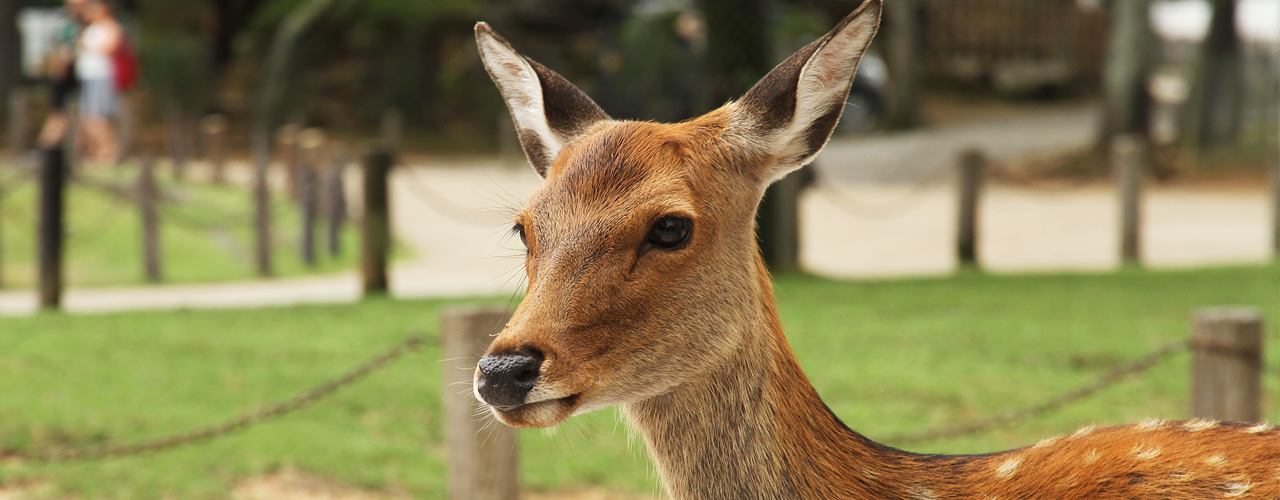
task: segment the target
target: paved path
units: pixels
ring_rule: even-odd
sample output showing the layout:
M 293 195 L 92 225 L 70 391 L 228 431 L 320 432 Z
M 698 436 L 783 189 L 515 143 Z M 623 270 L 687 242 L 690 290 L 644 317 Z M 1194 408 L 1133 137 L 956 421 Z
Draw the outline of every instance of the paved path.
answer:
M 955 268 L 955 189 L 951 184 L 918 189 L 870 184 L 845 184 L 837 197 L 821 191 L 809 191 L 802 200 L 802 266 L 816 273 L 839 277 L 874 278 L 947 274 Z M 1057 193 L 996 185 L 987 189 L 981 202 L 979 260 L 985 269 L 998 272 L 1107 270 L 1119 267 L 1119 216 L 1117 195 L 1111 187 L 1101 184 Z M 1155 187 L 1148 189 L 1142 205 L 1144 224 L 1141 237 L 1143 263 L 1152 268 L 1187 267 L 1200 265 L 1266 262 L 1270 257 L 1268 238 L 1271 219 L 1264 185 L 1223 188 Z
M 815 163 L 836 180 L 847 181 L 886 183 L 914 182 L 924 179 L 935 179 L 955 165 L 958 154 L 966 148 L 979 147 L 992 159 L 1006 161 L 1082 148 L 1094 141 L 1098 116 L 1097 107 L 1088 104 L 1066 103 L 1028 106 L 1013 112 L 979 122 L 962 122 L 901 133 L 872 135 L 831 141 L 817 159 Z
M 839 277 L 884 277 L 946 274 L 953 270 L 954 195 L 950 177 L 930 173 L 954 161 L 955 150 L 980 143 L 996 158 L 1011 159 L 1041 151 L 1059 150 L 1087 143 L 1091 111 L 1082 108 L 1059 111 L 1050 132 L 1032 130 L 1041 117 L 1023 115 L 981 125 L 953 126 L 909 134 L 834 141 L 821 163 L 835 183 L 802 198 L 802 264 L 812 272 Z M 521 250 L 509 231 L 510 215 L 541 182 L 522 161 L 483 159 L 479 160 L 424 160 L 397 171 L 392 180 L 393 223 L 397 238 L 414 249 L 415 259 L 392 265 L 392 293 L 399 298 L 508 294 L 522 290 Z M 1115 197 L 1106 185 L 1059 192 L 994 186 L 983 200 L 981 261 L 994 271 L 1108 269 L 1116 267 L 1117 217 Z M 1270 223 L 1264 185 L 1224 189 L 1154 188 L 1145 201 L 1144 256 L 1152 267 L 1267 261 L 1267 228 Z M 239 307 L 352 301 L 358 297 L 358 276 L 351 272 L 334 275 L 231 283 L 68 290 L 64 308 L 74 312 L 157 309 Z M 32 294 L 26 291 L 0 291 L 0 314 L 26 314 L 35 309 Z

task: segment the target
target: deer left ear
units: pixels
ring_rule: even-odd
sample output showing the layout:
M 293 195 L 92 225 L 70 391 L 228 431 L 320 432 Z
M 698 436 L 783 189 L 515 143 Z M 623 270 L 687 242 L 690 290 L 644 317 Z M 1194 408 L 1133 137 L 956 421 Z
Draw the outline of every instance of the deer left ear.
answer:
M 594 125 L 609 118 L 598 105 L 576 87 L 559 75 L 542 65 L 522 55 L 485 23 L 475 25 L 477 43 L 484 66 L 497 86 L 511 113 L 521 145 L 530 163 L 539 175 L 546 177 L 552 163 L 563 148 L 582 136 Z
M 756 173 L 761 181 L 771 183 L 811 161 L 825 145 L 841 115 L 859 62 L 875 34 L 879 25 L 882 0 L 865 0 L 861 6 L 846 17 L 826 35 L 795 53 L 776 67 L 747 92 L 742 99 L 731 105 L 731 128 L 751 143 L 763 145 L 765 154 L 772 159 L 762 166 L 763 170 Z

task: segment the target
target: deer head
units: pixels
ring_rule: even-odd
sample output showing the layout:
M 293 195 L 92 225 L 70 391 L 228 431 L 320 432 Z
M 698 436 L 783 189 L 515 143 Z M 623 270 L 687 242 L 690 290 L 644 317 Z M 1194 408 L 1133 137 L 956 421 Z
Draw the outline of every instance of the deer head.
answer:
M 513 229 L 527 246 L 528 293 L 477 368 L 474 391 L 502 421 L 514 426 L 549 427 L 572 415 L 655 397 L 746 354 L 760 342 L 760 325 L 773 320 L 773 300 L 767 274 L 760 260 L 753 221 L 766 186 L 810 161 L 822 149 L 840 117 L 858 62 L 878 28 L 881 1 L 868 0 L 826 35 L 792 55 L 763 78 L 740 99 L 694 119 L 674 124 L 612 120 L 579 89 L 551 70 L 524 56 L 483 22 L 474 29 L 484 64 L 509 108 L 525 155 L 545 181 L 515 218 Z

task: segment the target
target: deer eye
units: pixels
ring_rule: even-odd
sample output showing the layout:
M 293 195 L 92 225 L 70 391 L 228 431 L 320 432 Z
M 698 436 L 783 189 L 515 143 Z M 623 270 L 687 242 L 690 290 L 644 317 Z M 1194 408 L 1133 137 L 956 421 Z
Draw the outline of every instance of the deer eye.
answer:
M 686 242 L 691 232 L 692 222 L 689 218 L 670 216 L 661 218 L 651 227 L 646 242 L 655 247 L 665 249 L 673 249 L 680 246 Z
M 527 247 L 528 246 L 526 234 L 524 224 L 516 223 L 512 228 L 513 232 L 517 233 L 523 245 Z

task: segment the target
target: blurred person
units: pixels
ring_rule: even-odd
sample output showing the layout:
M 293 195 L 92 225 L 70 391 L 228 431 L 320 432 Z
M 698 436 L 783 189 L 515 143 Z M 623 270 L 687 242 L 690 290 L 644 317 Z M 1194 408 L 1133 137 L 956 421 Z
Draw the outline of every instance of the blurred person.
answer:
M 78 78 L 75 72 L 75 54 L 77 41 L 84 23 L 82 15 L 87 0 L 66 0 L 65 5 L 66 22 L 58 31 L 56 41 L 48 59 L 48 74 L 51 98 L 51 109 L 41 129 L 39 142 L 42 147 L 50 147 L 61 143 L 65 137 L 69 122 L 66 106 L 67 102 L 78 86 Z
M 112 119 L 115 112 L 117 97 L 116 92 L 114 55 L 122 46 L 124 35 L 123 29 L 114 17 L 109 6 L 103 0 L 82 0 L 84 4 L 81 12 L 85 26 L 79 37 L 75 67 L 80 84 L 80 106 L 81 124 L 86 142 L 85 160 L 90 163 L 111 164 L 117 160 L 118 145 Z

